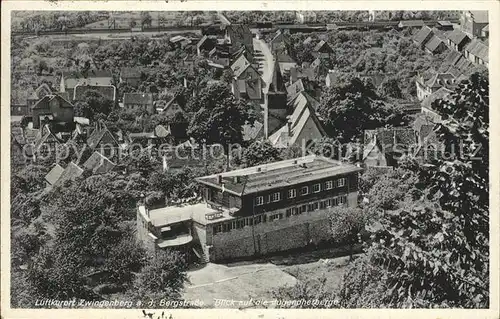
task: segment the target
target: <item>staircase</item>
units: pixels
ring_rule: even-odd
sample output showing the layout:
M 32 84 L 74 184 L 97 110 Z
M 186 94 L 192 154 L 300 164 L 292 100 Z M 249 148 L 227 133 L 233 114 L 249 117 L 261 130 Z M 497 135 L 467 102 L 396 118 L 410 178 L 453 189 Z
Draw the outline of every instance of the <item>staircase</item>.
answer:
M 194 253 L 198 258 L 200 263 L 203 264 L 207 263 L 209 262 L 209 258 L 204 252 L 200 245 L 195 245 L 197 246 L 192 248 L 192 249 Z

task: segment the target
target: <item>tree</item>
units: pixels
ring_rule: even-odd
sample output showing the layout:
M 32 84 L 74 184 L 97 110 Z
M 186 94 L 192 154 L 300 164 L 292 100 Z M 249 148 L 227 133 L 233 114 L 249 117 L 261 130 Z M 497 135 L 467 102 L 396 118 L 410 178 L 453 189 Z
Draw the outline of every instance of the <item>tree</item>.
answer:
M 186 270 L 186 263 L 180 253 L 174 251 L 166 250 L 156 252 L 155 256 L 150 256 L 145 265 L 138 274 L 134 283 L 134 287 L 139 298 L 144 298 L 152 300 L 161 299 L 178 300 L 181 296 L 181 292 L 187 279 Z
M 247 123 L 253 124 L 254 120 L 254 116 L 242 100 L 237 101 L 226 84 L 216 83 L 210 85 L 201 91 L 197 99 L 192 102 L 191 108 L 196 110 L 190 123 L 188 130 L 188 135 L 200 142 L 211 144 L 219 143 L 223 145 L 227 155 L 230 143 L 243 143 L 242 127 Z
M 402 92 L 399 86 L 399 81 L 395 78 L 386 78 L 381 84 L 379 88 L 379 95 L 382 96 L 389 98 L 395 98 L 399 99 L 402 98 Z
M 372 234 L 368 244 L 367 254 L 358 264 L 354 264 L 348 273 L 365 273 L 367 266 L 371 272 L 370 277 L 345 277 L 340 296 L 343 307 L 357 307 L 360 300 L 383 307 L 450 307 L 483 308 L 489 305 L 489 186 L 489 148 L 489 122 L 488 115 L 489 101 L 488 80 L 479 74 L 473 74 L 467 82 L 463 83 L 445 100 L 438 100 L 435 105 L 437 111 L 444 119 L 436 129 L 436 133 L 445 146 L 444 154 L 426 165 L 406 165 L 407 169 L 413 169 L 417 177 L 415 187 L 422 188 L 419 201 L 394 206 L 391 210 L 377 209 L 377 220 L 367 228 Z
M 342 142 L 350 142 L 362 137 L 364 130 L 371 129 L 386 125 L 401 125 L 404 121 L 404 115 L 401 109 L 387 104 L 380 99 L 371 86 L 357 78 L 349 77 L 341 79 L 325 92 L 322 96 L 318 110 L 321 115 L 324 119 L 326 126 L 332 137 L 336 137 Z
M 136 27 L 137 23 L 135 20 L 131 20 L 129 23 L 129 25 L 131 29 L 135 27 Z
M 82 100 L 75 103 L 75 115 L 84 117 L 89 118 L 92 122 L 98 114 L 102 114 L 107 115 L 112 111 L 113 107 L 113 101 L 106 98 L 99 92 L 94 90 L 88 90 L 85 94 Z
M 360 242 L 360 233 L 364 228 L 367 216 L 365 214 L 361 209 L 352 207 L 336 207 L 331 209 L 329 218 L 333 241 L 340 245 L 348 245 L 350 258 L 352 260 L 354 245 Z
M 48 70 L 48 67 L 46 61 L 42 59 L 40 59 L 37 65 L 38 75 L 42 75 L 45 70 Z
M 245 149 L 242 155 L 242 161 L 247 167 L 254 166 L 261 164 L 273 162 L 281 160 L 280 151 L 272 146 L 270 142 L 266 140 L 262 141 L 258 140 L 252 143 L 249 147 Z

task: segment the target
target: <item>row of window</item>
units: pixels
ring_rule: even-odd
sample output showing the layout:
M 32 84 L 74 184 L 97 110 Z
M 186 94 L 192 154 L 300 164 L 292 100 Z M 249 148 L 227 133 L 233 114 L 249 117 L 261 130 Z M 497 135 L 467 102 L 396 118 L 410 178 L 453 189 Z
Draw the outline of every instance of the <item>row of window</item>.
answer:
M 345 205 L 347 202 L 347 195 L 341 195 L 336 197 L 311 203 L 305 204 L 299 206 L 286 209 L 285 214 L 281 213 L 277 213 L 266 216 L 266 214 L 259 214 L 261 215 L 247 217 L 213 226 L 213 233 L 214 235 L 221 232 L 228 232 L 234 229 L 240 229 L 246 226 L 256 225 L 261 223 L 270 222 L 282 219 L 285 217 L 289 217 L 293 215 L 298 215 L 303 213 L 336 206 Z
M 327 181 L 324 183 L 317 183 L 312 186 L 312 193 L 318 193 L 324 190 L 330 190 L 336 187 L 341 187 L 345 186 L 346 182 L 346 178 L 339 178 L 341 179 Z M 264 198 L 264 196 L 257 196 L 255 200 L 255 205 L 260 206 L 270 202 L 277 202 L 281 200 L 281 192 L 276 192 L 269 195 Z M 310 186 L 302 186 L 299 191 L 300 196 L 304 196 L 310 193 Z M 287 196 L 289 199 L 297 197 L 297 189 L 288 189 Z

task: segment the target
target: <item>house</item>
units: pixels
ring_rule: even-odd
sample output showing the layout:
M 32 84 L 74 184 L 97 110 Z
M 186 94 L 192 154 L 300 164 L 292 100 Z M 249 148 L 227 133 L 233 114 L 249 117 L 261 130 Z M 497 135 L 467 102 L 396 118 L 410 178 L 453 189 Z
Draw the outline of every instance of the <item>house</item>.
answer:
M 434 120 L 436 123 L 441 121 L 441 117 L 436 111 L 433 107 L 433 103 L 437 100 L 441 100 L 444 99 L 450 95 L 453 91 L 445 87 L 442 87 L 428 96 L 421 102 L 421 112 L 425 114 Z
M 129 67 L 125 67 L 120 69 L 120 80 L 119 78 L 120 83 L 125 83 L 131 86 L 136 87 L 140 85 L 142 73 L 139 68 Z
M 439 69 L 439 72 L 444 73 L 449 73 L 457 78 L 464 74 L 468 74 L 473 65 L 463 54 L 459 52 L 454 50 L 450 50 L 449 54 L 445 58 L 444 62 Z
M 266 139 L 271 134 L 280 128 L 286 122 L 286 117 L 289 112 L 287 102 L 287 92 L 285 86 L 285 82 L 279 68 L 279 63 L 275 60 L 271 80 L 267 94 L 265 96 L 265 100 L 264 117 L 264 135 Z
M 184 107 L 184 103 L 182 103 L 181 99 L 179 94 L 178 94 L 173 93 L 169 98 L 167 102 L 166 100 L 165 103 L 159 104 L 156 105 L 156 111 L 159 113 L 163 113 L 170 117 L 170 116 L 174 116 L 177 112 L 180 112 L 184 114 L 186 113 L 183 108 Z
M 489 64 L 488 47 L 485 43 L 478 39 L 474 39 L 464 48 L 464 55 L 468 60 L 477 65 L 485 65 L 487 68 Z
M 149 114 L 154 114 L 155 110 L 153 102 L 153 93 L 125 93 L 123 97 L 123 106 L 125 110 L 134 111 L 139 111 L 145 112 Z
M 90 70 L 85 72 L 63 72 L 61 76 L 60 83 L 59 92 L 68 92 L 70 97 L 74 97 L 74 90 L 77 85 L 105 86 L 113 85 L 113 76 L 111 71 L 101 70 Z
M 48 187 L 50 187 L 54 185 L 61 176 L 64 170 L 64 168 L 57 163 L 56 163 L 53 168 L 49 171 L 45 177 L 46 185 Z
M 416 76 L 416 80 L 417 92 L 417 98 L 421 101 L 442 87 L 452 88 L 456 83 L 456 78 L 452 74 L 448 73 L 429 72 L 425 72 Z
M 220 45 L 216 45 L 208 54 L 208 58 L 211 62 L 225 66 L 229 66 L 230 62 L 230 57 L 229 48 L 226 46 Z
M 296 14 L 296 19 L 298 23 L 303 24 L 309 23 L 313 23 L 317 22 L 317 16 L 316 12 L 312 11 L 297 11 Z
M 72 101 L 76 102 L 77 101 L 82 101 L 85 99 L 87 92 L 96 92 L 104 98 L 111 101 L 116 102 L 116 87 L 112 85 L 94 85 L 78 84 L 74 87 Z
M 321 94 L 321 88 L 318 84 L 317 82 L 308 80 L 307 78 L 301 78 L 293 83 L 286 87 L 287 93 L 287 99 L 291 99 L 301 92 L 306 92 L 310 94 L 315 97 L 319 97 Z
M 460 23 L 462 31 L 464 32 L 471 38 L 482 37 L 482 31 L 488 24 L 488 11 L 484 10 L 482 11 L 463 11 L 460 18 Z
M 188 38 L 184 36 L 180 35 L 177 35 L 170 38 L 170 43 L 172 43 L 176 49 L 177 48 L 184 49 L 187 45 L 191 44 L 191 40 Z
M 442 39 L 435 35 L 434 35 L 425 43 L 424 47 L 425 51 L 431 54 L 439 54 L 447 50 L 447 46 L 445 42 Z
M 439 20 L 441 21 L 437 21 L 436 26 L 437 29 L 445 31 L 451 31 L 454 29 L 453 25 L 450 21 L 444 20 Z
M 72 181 L 79 177 L 83 174 L 83 169 L 73 162 L 69 162 L 65 169 L 64 170 L 56 181 L 52 186 L 62 186 L 67 181 Z
M 248 25 L 240 24 L 233 24 L 226 26 L 225 38 L 229 44 L 230 51 L 231 53 L 237 51 L 243 46 L 248 52 L 253 53 L 254 49 L 253 44 L 253 36 Z
M 365 165 L 373 167 L 383 166 L 397 166 L 398 162 L 405 156 L 413 153 L 417 146 L 417 136 L 414 130 L 408 127 L 402 128 L 380 128 L 373 130 L 366 130 L 364 136 L 364 143 L 362 160 Z
M 403 20 L 399 22 L 398 27 L 399 29 L 410 28 L 421 28 L 426 25 L 425 24 L 423 20 Z
M 334 52 L 330 45 L 326 42 L 326 41 L 322 40 L 321 41 L 317 43 L 313 49 L 312 55 L 313 54 L 316 58 L 327 57 L 328 57 Z
M 286 50 L 289 45 L 290 45 L 290 41 L 289 37 L 282 29 L 278 30 L 273 38 L 270 42 L 271 51 L 273 52 Z
M 458 29 L 456 29 L 447 35 L 447 43 L 449 47 L 456 51 L 461 52 L 462 52 L 465 46 L 470 42 L 470 38 L 465 33 Z
M 287 116 L 287 122 L 279 129 L 270 136 L 269 135 L 269 140 L 274 147 L 281 148 L 287 148 L 293 146 L 297 146 L 304 147 L 312 142 L 317 141 L 326 136 L 326 134 L 319 120 L 316 115 L 316 110 L 319 104 L 317 101 L 316 101 L 305 92 L 300 92 L 288 102 L 289 108 L 294 112 L 289 116 Z
M 297 64 L 289 54 L 285 51 L 281 52 L 276 52 L 275 56 L 275 60 L 277 61 L 279 65 L 280 71 L 282 75 L 289 74 L 291 68 L 293 68 L 297 67 Z
M 316 74 L 317 69 L 303 65 L 304 66 L 298 67 L 294 67 L 290 68 L 289 75 L 290 73 L 290 83 L 292 84 L 299 80 L 303 79 L 309 81 L 316 81 L 317 79 L 317 72 Z
M 262 97 L 262 86 L 261 77 L 258 71 L 247 59 L 243 53 L 230 66 L 233 73 L 232 91 L 236 98 L 247 98 L 251 100 L 260 100 Z
M 100 153 L 108 158 L 113 159 L 119 155 L 120 146 L 112 133 L 106 128 L 104 124 L 97 122 L 94 130 L 92 131 L 87 139 L 87 144 L 91 150 L 99 150 Z
M 38 130 L 34 138 L 33 142 L 29 141 L 29 146 L 26 150 L 26 154 L 32 158 L 34 162 L 39 161 L 53 162 L 58 160 L 57 156 L 63 154 L 60 148 L 63 142 L 50 128 L 49 124 L 45 124 L 40 130 Z
M 425 44 L 432 38 L 434 34 L 432 30 L 432 29 L 427 26 L 423 26 L 412 38 L 413 38 L 413 40 L 419 47 L 424 48 Z
M 198 42 L 196 46 L 197 50 L 197 54 L 198 56 L 202 56 L 204 51 L 205 52 L 209 52 L 213 49 L 214 49 L 217 43 L 217 38 L 214 36 L 204 35 Z
M 137 212 L 137 236 L 149 249 L 158 250 L 169 248 L 178 249 L 186 252 L 194 250 L 202 262 L 213 262 L 246 257 L 261 256 L 320 243 L 331 238 L 328 213 L 331 207 L 340 206 L 353 207 L 357 206 L 358 187 L 358 178 L 361 168 L 322 157 L 312 155 L 299 158 L 271 163 L 197 178 L 197 182 L 201 187 L 204 203 L 170 206 L 158 208 L 150 208 L 145 204 L 139 206 Z
M 51 121 L 49 122 L 65 125 L 69 125 L 73 124 L 74 114 L 74 108 L 72 103 L 66 100 L 59 95 L 46 95 L 42 98 L 33 106 L 32 110 L 32 114 L 33 128 L 38 130 L 42 125 L 42 121 Z

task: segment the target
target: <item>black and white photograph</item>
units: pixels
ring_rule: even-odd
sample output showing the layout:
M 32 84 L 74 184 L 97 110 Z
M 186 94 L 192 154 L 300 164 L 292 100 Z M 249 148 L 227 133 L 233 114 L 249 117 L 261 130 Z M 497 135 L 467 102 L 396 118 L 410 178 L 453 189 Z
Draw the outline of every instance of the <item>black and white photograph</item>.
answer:
M 320 5 L 308 10 L 220 10 L 216 5 L 205 11 L 158 9 L 66 10 L 47 4 L 48 10 L 10 9 L 10 46 L 1 45 L 11 67 L 7 78 L 2 77 L 3 108 L 11 107 L 2 123 L 2 139 L 10 132 L 10 163 L 2 163 L 2 201 L 9 202 L 8 212 L 2 211 L 2 222 L 10 231 L 10 241 L 2 242 L 2 259 L 9 258 L 10 272 L 6 274 L 10 309 L 134 309 L 138 318 L 173 318 L 170 309 L 491 309 L 493 302 L 492 269 L 490 237 L 499 235 L 490 223 L 491 194 L 490 161 L 489 57 L 498 53 L 489 52 L 491 10 L 390 10 L 323 10 Z

